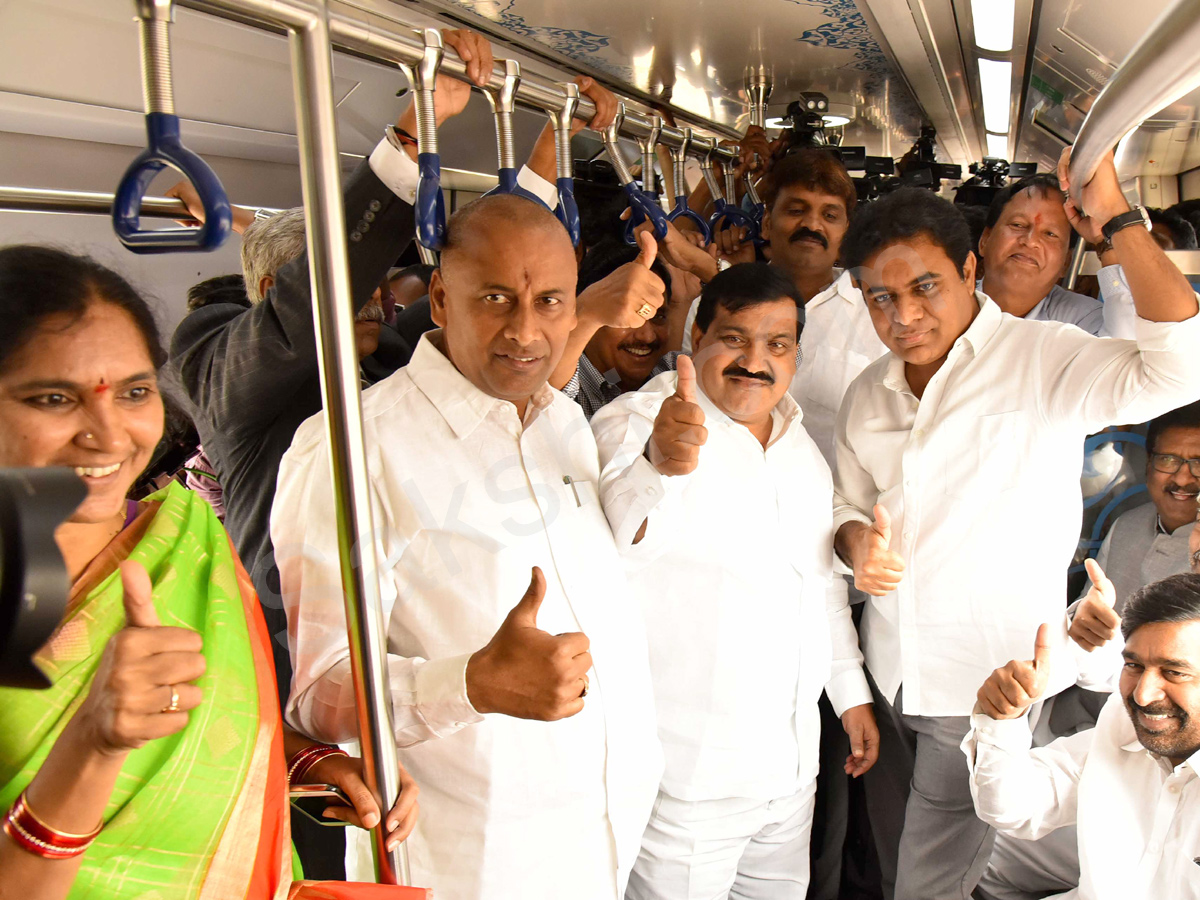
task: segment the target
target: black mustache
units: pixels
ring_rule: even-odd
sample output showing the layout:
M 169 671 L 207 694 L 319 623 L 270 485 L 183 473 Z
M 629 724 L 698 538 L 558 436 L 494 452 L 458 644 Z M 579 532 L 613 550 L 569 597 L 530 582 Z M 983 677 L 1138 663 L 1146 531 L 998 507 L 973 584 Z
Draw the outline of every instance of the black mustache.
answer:
M 789 239 L 790 242 L 795 242 L 802 239 L 809 238 L 818 241 L 824 248 L 828 249 L 828 242 L 825 236 L 804 226 L 799 226 L 792 234 Z
M 1149 715 L 1170 715 L 1178 717 L 1185 720 L 1188 718 L 1186 713 L 1180 707 L 1173 705 L 1166 705 L 1142 706 L 1138 704 L 1131 697 L 1126 700 L 1128 707 L 1135 711 L 1140 711 Z
M 724 370 L 723 375 L 731 377 L 739 377 L 750 378 L 760 380 L 770 385 L 775 384 L 775 378 L 767 372 L 753 373 L 737 365 L 731 365 Z
M 1169 493 L 1175 492 L 1190 493 L 1194 495 L 1200 495 L 1200 489 L 1197 485 L 1185 486 L 1178 485 L 1173 482 L 1169 482 L 1165 487 L 1165 491 Z

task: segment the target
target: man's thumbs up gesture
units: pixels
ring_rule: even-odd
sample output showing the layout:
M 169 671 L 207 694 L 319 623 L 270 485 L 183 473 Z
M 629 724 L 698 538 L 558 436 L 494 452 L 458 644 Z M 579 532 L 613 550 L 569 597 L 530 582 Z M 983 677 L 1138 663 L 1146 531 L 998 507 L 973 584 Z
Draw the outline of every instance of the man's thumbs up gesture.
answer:
M 469 700 L 478 713 L 499 713 L 519 718 L 551 721 L 572 716 L 583 709 L 588 683 L 587 673 L 592 667 L 589 639 L 582 633 L 552 635 L 537 628 L 537 615 L 545 595 L 546 583 L 541 568 L 533 567 L 530 586 L 486 646 L 472 655 L 466 669 L 466 685 Z
M 708 439 L 704 413 L 696 401 L 696 373 L 692 359 L 681 354 L 677 359 L 677 389 L 675 394 L 664 401 L 656 418 L 649 446 L 651 463 L 665 476 L 685 475 L 695 470 L 698 463 L 700 449 Z
M 1033 660 L 1029 661 L 1012 660 L 1003 667 L 995 670 L 979 690 L 977 694 L 978 706 L 983 713 L 994 719 L 1011 719 L 1020 717 L 1044 692 L 1049 677 L 1050 629 L 1049 624 L 1042 624 L 1036 635 Z
M 905 567 L 902 557 L 890 549 L 891 537 L 891 521 L 889 511 L 883 505 L 876 505 L 873 510 L 874 522 L 869 526 L 860 522 L 848 523 L 839 530 L 839 539 L 844 536 L 849 552 L 843 554 L 853 566 L 855 587 L 873 596 L 882 596 L 896 589 L 902 578 Z
M 1116 637 L 1121 621 L 1114 609 L 1116 598 L 1114 586 L 1094 559 L 1089 558 L 1084 562 L 1092 587 L 1077 608 L 1069 630 L 1069 636 L 1082 648 L 1089 653 Z

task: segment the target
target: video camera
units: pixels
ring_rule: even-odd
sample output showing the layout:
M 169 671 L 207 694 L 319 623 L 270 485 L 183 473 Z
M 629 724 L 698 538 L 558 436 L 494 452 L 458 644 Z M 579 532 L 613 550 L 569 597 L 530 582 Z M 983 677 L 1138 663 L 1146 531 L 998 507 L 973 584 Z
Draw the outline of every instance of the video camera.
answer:
M 69 468 L 35 468 L 27 469 L 0 469 L 0 687 L 45 688 L 51 683 L 31 659 L 61 621 L 69 594 L 68 572 L 54 537 L 55 530 L 84 500 L 88 491 L 82 480 Z
M 959 188 L 954 202 L 961 204 L 988 206 L 997 192 L 1007 185 L 1009 179 L 1018 179 L 1037 174 L 1037 164 L 1032 162 L 1011 163 L 1001 158 L 993 157 L 986 157 L 980 162 L 971 164 L 968 169 L 972 177 Z

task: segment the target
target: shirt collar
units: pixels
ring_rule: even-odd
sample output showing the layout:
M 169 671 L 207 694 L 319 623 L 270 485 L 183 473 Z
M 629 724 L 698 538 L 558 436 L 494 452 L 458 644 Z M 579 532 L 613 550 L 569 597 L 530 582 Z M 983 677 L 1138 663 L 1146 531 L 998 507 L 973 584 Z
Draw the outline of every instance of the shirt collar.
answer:
M 810 299 L 805 305 L 806 312 L 836 297 L 840 297 L 845 301 L 852 303 L 861 303 L 861 295 L 854 286 L 849 272 L 835 268 L 835 279 L 830 285 Z
M 440 328 L 423 334 L 406 369 L 416 386 L 430 401 L 460 439 L 468 437 L 488 415 L 500 405 L 511 407 L 514 417 L 517 410 L 509 402 L 488 395 L 473 384 L 459 371 L 445 354 L 443 333 Z M 541 410 L 549 406 L 553 399 L 553 391 L 544 383 L 530 400 L 534 409 Z M 527 410 L 527 421 L 532 410 Z

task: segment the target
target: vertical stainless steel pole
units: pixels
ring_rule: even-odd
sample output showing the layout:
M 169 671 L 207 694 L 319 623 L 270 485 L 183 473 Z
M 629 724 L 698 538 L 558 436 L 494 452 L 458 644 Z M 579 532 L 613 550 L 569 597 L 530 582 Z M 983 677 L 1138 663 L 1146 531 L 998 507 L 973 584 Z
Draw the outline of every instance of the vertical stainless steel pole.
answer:
M 1066 276 L 1064 285 L 1067 290 L 1074 290 L 1078 278 L 1082 269 L 1086 252 L 1087 243 L 1081 237 L 1077 242 L 1074 248 Z
M 385 819 L 400 790 L 387 665 L 385 632 L 380 603 L 377 564 L 365 458 L 358 360 L 353 333 L 353 309 L 338 154 L 327 0 L 317 0 L 311 22 L 290 32 L 309 264 L 334 495 L 341 579 L 344 593 L 355 696 L 366 782 L 378 798 L 384 815 L 372 835 L 377 882 L 388 884 L 408 884 L 409 877 L 406 847 L 386 851 Z

